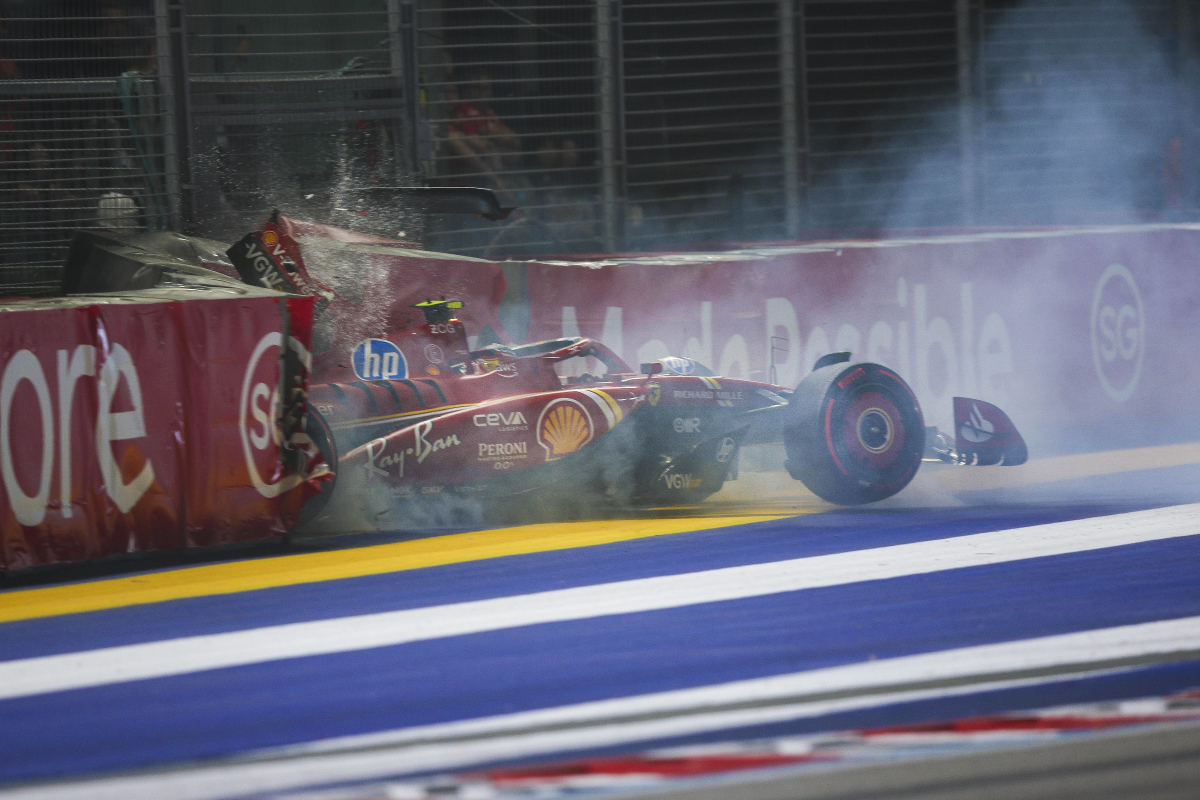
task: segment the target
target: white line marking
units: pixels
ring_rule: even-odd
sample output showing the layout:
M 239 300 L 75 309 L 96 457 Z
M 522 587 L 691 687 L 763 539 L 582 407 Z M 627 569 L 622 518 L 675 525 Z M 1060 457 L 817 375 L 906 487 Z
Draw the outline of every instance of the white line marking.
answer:
M 1050 556 L 1200 534 L 1200 503 L 1151 510 L 820 556 L 438 606 L 276 626 L 0 662 L 0 699 L 10 698 L 301 657 L 339 653 L 536 624 L 649 611 Z
M 1200 650 L 1200 616 L 940 651 L 679 690 L 605 700 L 469 720 L 329 739 L 268 751 L 274 754 L 304 754 L 409 743 L 434 738 L 472 736 L 540 727 L 591 722 L 598 724 L 635 716 L 682 714 L 736 704 L 767 703 L 820 694 L 884 689 L 918 683 L 987 676 L 1004 676 L 1017 672 L 1078 665 L 1083 670 L 1097 663 L 1142 656 L 1159 656 Z M 882 705 L 877 696 L 859 696 L 840 699 L 802 702 L 789 707 L 818 709 L 809 716 L 842 709 Z M 764 713 L 771 719 L 779 706 L 719 713 L 723 714 Z M 940 696 L 954 687 L 915 691 L 922 696 Z M 1062 674 L 1033 682 L 1064 680 Z M 980 692 L 978 683 L 967 689 Z
M 916 681 L 972 677 L 1107 661 L 1115 659 L 1200 649 L 1200 616 L 896 658 L 690 689 L 323 741 L 251 754 L 238 763 L 194 767 L 166 773 L 108 778 L 0 791 L 0 797 L 12 800 L 216 800 L 346 781 L 363 781 L 413 773 L 458 769 L 493 761 L 537 756 L 806 718 L 843 711 L 1116 673 L 1113 669 L 1085 671 L 1060 676 L 1004 680 L 993 679 L 971 685 L 897 691 L 751 708 L 719 709 L 717 705 L 802 696 L 842 689 L 898 686 Z M 532 730 L 545 725 L 582 722 L 592 724 L 559 730 Z M 621 717 L 659 713 L 667 716 L 622 722 Z M 485 738 L 447 742 L 432 739 L 498 734 Z

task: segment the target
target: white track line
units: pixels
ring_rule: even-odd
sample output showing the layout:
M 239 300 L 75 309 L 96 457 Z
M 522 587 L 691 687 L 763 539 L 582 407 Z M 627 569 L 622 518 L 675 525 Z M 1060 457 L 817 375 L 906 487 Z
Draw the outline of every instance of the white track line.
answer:
M 1200 534 L 1200 503 L 900 545 L 753 565 L 641 579 L 463 603 L 283 625 L 9 661 L 0 663 L 0 700 L 10 698 L 301 657 L 339 653 L 536 624 L 649 611 L 1050 556 Z
M 881 660 L 686 690 L 668 692 L 355 737 L 345 737 L 251 755 L 235 763 L 193 767 L 165 773 L 116 777 L 0 791 L 0 797 L 12 800 L 215 800 L 346 781 L 363 781 L 414 773 L 458 769 L 493 761 L 522 758 L 813 717 L 835 712 L 1044 683 L 1076 677 L 1112 674 L 1115 670 L 1087 670 L 1087 664 L 1148 655 L 1166 656 L 1200 649 L 1200 616 Z M 853 688 L 890 687 L 897 690 L 825 700 L 786 702 L 786 698 Z M 1058 668 L 1078 665 L 1074 674 L 1005 680 L 1002 676 L 1021 670 Z M 980 683 L 927 689 L 903 689 L 915 681 L 966 679 L 979 675 Z M 785 702 L 750 708 L 721 709 L 721 705 L 774 699 Z M 579 723 L 559 730 L 537 730 L 544 725 Z M 456 741 L 436 741 L 447 737 L 481 737 Z M 635 715 L 660 715 L 622 721 Z

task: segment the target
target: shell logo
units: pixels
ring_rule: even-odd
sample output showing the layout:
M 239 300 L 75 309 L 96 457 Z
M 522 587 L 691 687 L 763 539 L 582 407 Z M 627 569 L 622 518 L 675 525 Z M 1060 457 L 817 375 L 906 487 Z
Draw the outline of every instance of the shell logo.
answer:
M 278 235 L 273 231 L 269 230 L 264 233 L 263 238 L 264 243 L 268 246 L 274 246 L 278 241 Z
M 546 452 L 546 461 L 553 461 L 575 452 L 590 442 L 594 436 L 595 430 L 590 414 L 580 402 L 566 398 L 559 398 L 548 404 L 539 417 L 537 431 L 538 442 Z

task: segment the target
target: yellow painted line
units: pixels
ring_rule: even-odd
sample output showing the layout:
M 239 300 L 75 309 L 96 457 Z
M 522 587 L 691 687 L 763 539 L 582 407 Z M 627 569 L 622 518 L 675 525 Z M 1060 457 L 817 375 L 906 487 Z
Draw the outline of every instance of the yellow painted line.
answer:
M 427 538 L 411 541 L 325 552 L 293 555 L 201 566 L 86 583 L 0 593 L 0 622 L 5 622 L 108 609 L 180 599 L 218 595 L 402 571 L 508 556 L 568 549 L 766 521 L 794 515 L 780 514 L 664 519 L 613 520 L 538 524 Z

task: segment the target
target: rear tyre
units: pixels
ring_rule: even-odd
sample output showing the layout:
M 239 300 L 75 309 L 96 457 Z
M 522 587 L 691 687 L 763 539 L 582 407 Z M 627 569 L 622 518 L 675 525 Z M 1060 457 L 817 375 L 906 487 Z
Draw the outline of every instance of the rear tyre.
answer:
M 790 401 L 790 423 L 785 426 L 783 439 L 789 460 L 785 464 L 790 474 L 821 498 L 840 505 L 856 505 L 889 498 L 907 485 L 917 471 L 924 451 L 924 421 L 918 402 L 908 385 L 892 371 L 875 363 L 833 364 L 814 371 L 799 384 Z

